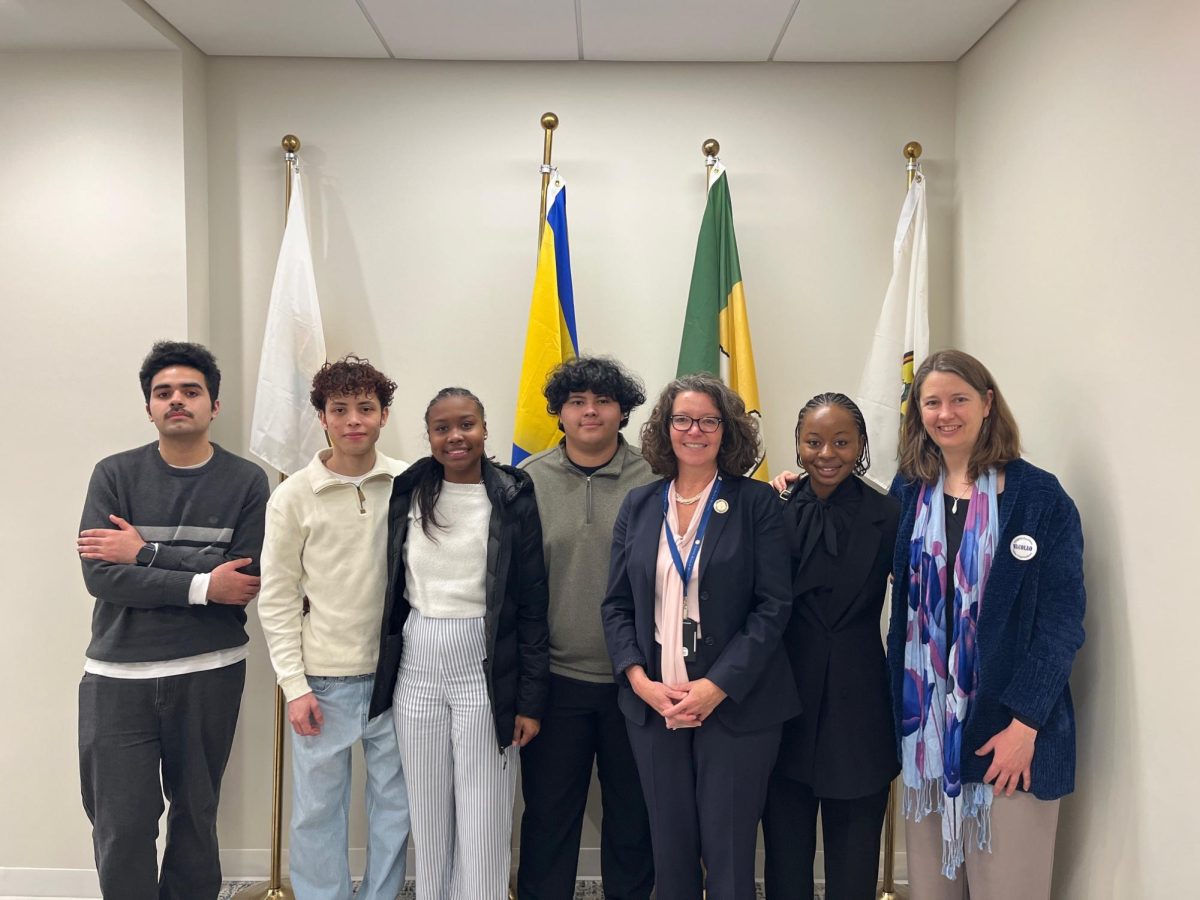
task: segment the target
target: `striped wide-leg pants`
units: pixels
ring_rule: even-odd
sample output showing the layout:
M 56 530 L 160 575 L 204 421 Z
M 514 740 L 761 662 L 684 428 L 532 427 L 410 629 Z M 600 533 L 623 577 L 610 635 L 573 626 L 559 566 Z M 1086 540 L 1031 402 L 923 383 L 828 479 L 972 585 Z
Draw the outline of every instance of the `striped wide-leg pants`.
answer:
M 402 760 L 408 786 L 412 834 L 416 857 L 416 892 L 418 900 L 505 900 L 511 863 L 511 834 L 517 763 L 513 748 L 499 749 L 484 673 L 485 647 L 483 618 L 441 619 L 423 617 L 414 608 L 405 622 L 403 651 L 393 707 Z

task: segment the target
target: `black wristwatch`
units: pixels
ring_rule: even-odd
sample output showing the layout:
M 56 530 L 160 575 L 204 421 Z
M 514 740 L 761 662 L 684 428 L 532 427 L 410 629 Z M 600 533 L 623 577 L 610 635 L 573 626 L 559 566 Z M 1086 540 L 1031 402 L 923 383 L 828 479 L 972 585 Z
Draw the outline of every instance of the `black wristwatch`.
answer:
M 151 566 L 158 552 L 158 544 L 146 542 L 139 550 L 136 555 L 136 565 L 146 567 Z

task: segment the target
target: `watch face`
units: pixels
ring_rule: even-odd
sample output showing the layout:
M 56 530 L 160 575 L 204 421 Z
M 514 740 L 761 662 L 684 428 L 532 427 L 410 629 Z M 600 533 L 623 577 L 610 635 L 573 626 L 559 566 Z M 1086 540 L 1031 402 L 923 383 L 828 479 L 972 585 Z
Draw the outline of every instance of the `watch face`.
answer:
M 140 548 L 136 556 L 136 560 L 137 564 L 145 566 L 150 564 L 155 554 L 155 549 L 152 545 L 147 543 Z

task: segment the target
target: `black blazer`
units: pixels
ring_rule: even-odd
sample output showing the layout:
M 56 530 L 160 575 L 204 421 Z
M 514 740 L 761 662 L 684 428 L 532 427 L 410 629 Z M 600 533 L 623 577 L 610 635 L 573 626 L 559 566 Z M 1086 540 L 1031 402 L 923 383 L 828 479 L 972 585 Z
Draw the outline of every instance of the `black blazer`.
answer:
M 487 657 L 482 661 L 499 748 L 510 746 L 517 714 L 539 719 L 544 715 L 549 689 L 549 641 L 547 619 L 548 596 L 543 558 L 542 537 L 532 480 L 526 472 L 484 459 L 482 469 L 484 487 L 491 503 L 485 582 L 486 610 L 484 620 Z M 433 462 L 427 456 L 394 478 L 388 518 L 388 583 L 382 620 L 380 650 L 369 714 L 370 718 L 390 708 L 403 650 L 403 628 L 410 610 L 406 592 L 403 550 L 408 528 L 407 516 L 419 480 Z
M 900 509 L 899 502 L 861 482 L 838 489 L 858 490 L 860 499 L 849 528 L 847 543 L 832 560 L 819 548 L 802 568 L 793 555 L 793 613 L 783 639 L 804 709 L 803 715 L 786 723 L 775 772 L 809 785 L 818 797 L 850 799 L 866 796 L 884 788 L 900 770 L 896 754 L 887 668 L 880 627 L 882 608 L 893 559 Z M 784 507 L 784 518 L 789 530 L 797 528 L 798 502 Z M 832 592 L 820 589 L 831 579 Z
M 729 695 L 713 712 L 732 731 L 752 731 L 775 725 L 800 712 L 793 676 L 779 641 L 791 612 L 787 545 L 778 499 L 770 486 L 739 476 L 723 476 L 719 497 L 728 504 L 726 513 L 712 513 L 700 555 L 698 582 L 701 632 L 706 656 L 711 661 L 705 675 Z M 617 680 L 619 706 L 626 717 L 637 724 L 645 724 L 648 707 L 631 689 L 625 670 L 632 664 L 641 664 L 653 680 L 660 680 L 659 656 L 654 638 L 655 577 L 660 536 L 663 524 L 662 495 L 664 480 L 633 489 L 623 502 L 614 527 L 608 591 L 601 608 L 605 637 Z

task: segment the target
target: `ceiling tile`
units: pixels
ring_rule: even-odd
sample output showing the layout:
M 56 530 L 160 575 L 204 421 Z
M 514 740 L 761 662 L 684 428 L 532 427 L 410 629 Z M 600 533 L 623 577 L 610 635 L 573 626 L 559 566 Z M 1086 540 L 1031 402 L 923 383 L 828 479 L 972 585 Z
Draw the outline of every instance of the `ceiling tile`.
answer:
M 839 2 L 824 0 L 799 0 L 798 7 L 774 57 L 776 61 L 842 62 L 956 61 L 1014 4 L 1015 0 L 843 0 Z
M 767 61 L 795 0 L 741 0 L 735 5 L 715 0 L 581 0 L 584 57 L 589 60 L 630 61 Z
M 354 0 L 181 0 L 148 0 L 150 5 L 204 52 L 211 55 L 325 57 L 386 57 L 387 53 L 370 24 Z
M 578 55 L 574 2 L 570 0 L 361 0 L 396 58 L 408 59 L 505 60 L 576 60 Z
M 176 50 L 175 45 L 121 0 L 0 0 L 0 51 L 97 50 L 101 51 Z

